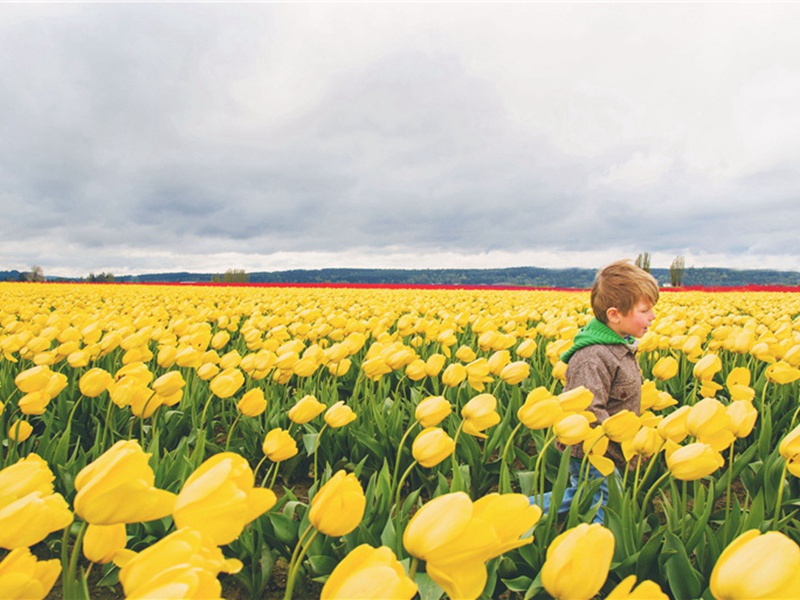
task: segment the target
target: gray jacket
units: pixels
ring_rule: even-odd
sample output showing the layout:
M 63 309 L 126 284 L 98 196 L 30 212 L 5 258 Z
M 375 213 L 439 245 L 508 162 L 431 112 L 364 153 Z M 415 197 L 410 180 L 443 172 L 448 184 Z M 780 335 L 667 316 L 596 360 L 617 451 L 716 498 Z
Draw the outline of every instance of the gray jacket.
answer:
M 610 416 L 624 409 L 630 410 L 636 414 L 640 414 L 642 375 L 635 352 L 636 346 L 595 344 L 580 349 L 573 354 L 569 360 L 566 376 L 565 391 L 581 386 L 587 387 L 595 396 L 588 410 L 596 416 L 598 425 Z M 620 446 L 616 443 L 610 442 L 607 454 L 622 470 L 625 466 L 625 460 Z M 582 445 L 578 444 L 572 447 L 572 456 L 583 457 Z

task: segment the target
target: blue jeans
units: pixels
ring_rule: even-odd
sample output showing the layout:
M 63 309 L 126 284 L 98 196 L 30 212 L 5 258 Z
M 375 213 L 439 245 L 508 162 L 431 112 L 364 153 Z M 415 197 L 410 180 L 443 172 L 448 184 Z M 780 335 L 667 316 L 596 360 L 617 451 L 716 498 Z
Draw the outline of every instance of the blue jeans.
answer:
M 557 514 L 565 514 L 569 512 L 573 500 L 577 493 L 581 478 L 581 471 L 582 459 L 571 457 L 569 463 L 569 485 L 564 492 L 561 503 L 557 510 Z M 601 503 L 592 523 L 604 524 L 604 510 L 608 497 L 608 480 L 593 466 L 589 464 L 589 479 L 601 479 L 602 481 L 599 488 L 592 498 L 592 506 Z M 550 510 L 551 492 L 547 492 L 542 495 L 542 509 L 544 515 Z M 528 497 L 530 504 L 538 504 L 539 496 Z

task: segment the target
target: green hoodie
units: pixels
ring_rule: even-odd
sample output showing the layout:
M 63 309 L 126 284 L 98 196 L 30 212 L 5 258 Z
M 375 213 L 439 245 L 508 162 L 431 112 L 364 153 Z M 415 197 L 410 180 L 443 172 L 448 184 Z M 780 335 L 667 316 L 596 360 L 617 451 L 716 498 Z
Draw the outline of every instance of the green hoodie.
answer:
M 588 346 L 597 344 L 614 345 L 619 344 L 631 346 L 635 343 L 634 338 L 630 337 L 624 338 L 615 332 L 605 324 L 593 317 L 575 336 L 573 345 L 565 352 L 560 357 L 561 361 L 568 363 L 573 354 L 580 349 Z

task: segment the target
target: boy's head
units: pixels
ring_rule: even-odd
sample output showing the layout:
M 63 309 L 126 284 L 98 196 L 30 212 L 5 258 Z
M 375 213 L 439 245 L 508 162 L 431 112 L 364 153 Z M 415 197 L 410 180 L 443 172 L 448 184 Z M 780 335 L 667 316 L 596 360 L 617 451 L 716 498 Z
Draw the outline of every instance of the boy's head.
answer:
M 596 318 L 607 325 L 617 317 L 629 315 L 635 306 L 641 301 L 645 301 L 651 307 L 655 305 L 659 296 L 658 284 L 651 274 L 645 271 L 628 260 L 620 260 L 605 267 L 597 273 L 591 291 L 590 298 L 592 309 Z

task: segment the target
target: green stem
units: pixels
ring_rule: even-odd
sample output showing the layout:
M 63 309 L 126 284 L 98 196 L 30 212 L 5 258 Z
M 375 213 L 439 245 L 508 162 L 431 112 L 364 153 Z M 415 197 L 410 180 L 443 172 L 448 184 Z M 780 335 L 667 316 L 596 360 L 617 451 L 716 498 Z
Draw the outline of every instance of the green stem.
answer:
M 785 483 L 787 468 L 788 470 L 788 462 L 784 462 L 784 466 L 782 471 L 778 489 L 776 503 L 775 508 L 775 512 L 773 520 L 773 530 L 777 531 L 781 508 L 783 491 Z
M 414 580 L 417 570 L 419 562 L 419 559 L 416 557 L 412 557 L 411 563 L 409 569 L 409 578 L 413 580 Z
M 312 534 L 295 559 L 295 563 L 292 567 L 290 563 L 290 569 L 288 573 L 287 585 L 284 597 L 284 600 L 289 600 L 292 598 L 294 586 L 299 568 L 306 553 L 309 547 L 313 542 L 319 532 L 315 529 L 314 529 Z
M 103 432 L 101 438 L 100 451 L 102 452 L 105 447 L 105 443 L 106 435 L 110 427 L 111 415 L 114 405 L 113 401 L 109 399 L 105 420 Z
M 414 467 L 418 464 L 415 459 L 408 468 L 403 474 L 400 479 L 396 490 L 395 499 L 395 504 L 393 510 L 394 511 L 399 509 L 399 505 L 401 492 L 403 483 L 410 473 Z
M 665 471 L 654 483 L 650 488 L 646 494 L 643 501 L 641 506 L 643 511 L 647 505 L 651 497 L 655 492 L 658 488 L 661 483 L 670 475 L 670 471 Z
M 402 515 L 402 510 L 400 510 L 400 497 L 403 483 L 417 463 L 415 459 L 404 473 L 398 483 L 395 499 L 395 503 L 392 511 L 396 511 L 396 521 L 395 526 L 396 540 L 397 548 L 396 546 L 398 557 L 402 547 L 402 536 L 400 532 Z M 392 515 L 390 512 L 390 519 Z
M 238 423 L 242 413 L 239 413 L 233 423 L 228 433 L 226 441 L 225 449 L 226 453 L 229 449 L 231 439 L 236 426 Z
M 501 459 L 501 465 L 500 484 L 504 487 L 503 483 L 505 480 L 504 475 L 508 474 L 509 470 L 509 467 L 506 461 L 506 457 L 516 434 L 522 425 L 520 422 L 512 431 L 504 447 Z M 500 489 L 500 493 L 511 492 L 510 485 L 510 476 L 509 474 L 508 479 L 509 484 L 507 489 Z
M 390 489 L 393 490 L 400 464 L 402 450 L 404 446 L 408 436 L 413 429 L 420 422 L 416 419 L 413 424 L 411 424 L 402 437 L 398 449 L 393 472 L 392 473 Z
M 553 429 L 548 429 L 545 438 L 545 442 L 537 457 L 534 469 L 534 479 L 539 478 L 537 493 L 539 497 L 539 503 L 543 503 L 544 483 L 544 470 L 540 470 L 541 463 L 548 447 L 556 439 L 555 435 L 550 435 L 552 430 Z
M 269 488 L 272 489 L 274 488 L 277 477 L 277 475 L 279 470 L 280 462 L 279 462 L 274 465 L 274 470 L 270 483 Z
M 64 598 L 80 598 L 80 587 L 76 585 L 76 578 L 79 560 L 82 547 L 82 542 L 88 523 L 84 522 L 81 527 L 76 537 L 68 563 L 68 567 L 64 573 L 62 580 L 62 584 L 64 591 Z M 68 544 L 70 527 L 66 526 L 65 533 L 62 539 L 62 564 L 68 552 L 66 549 Z
M 74 414 L 78 406 L 81 401 L 85 396 L 82 394 L 75 403 L 72 408 L 68 417 L 68 419 L 67 424 L 70 425 L 73 419 Z
M 728 526 L 730 510 L 731 496 L 733 473 L 734 443 L 729 446 L 728 473 L 726 495 L 726 501 L 725 524 L 726 532 Z
M 318 451 L 320 440 L 322 434 L 328 426 L 327 422 L 322 428 L 318 434 L 315 441 L 313 452 L 313 479 L 316 484 L 317 480 L 318 474 L 317 467 L 317 459 Z
M 254 474 L 254 481 L 257 481 L 257 473 L 260 468 L 264 462 L 267 458 L 266 454 L 259 462 L 253 472 Z

